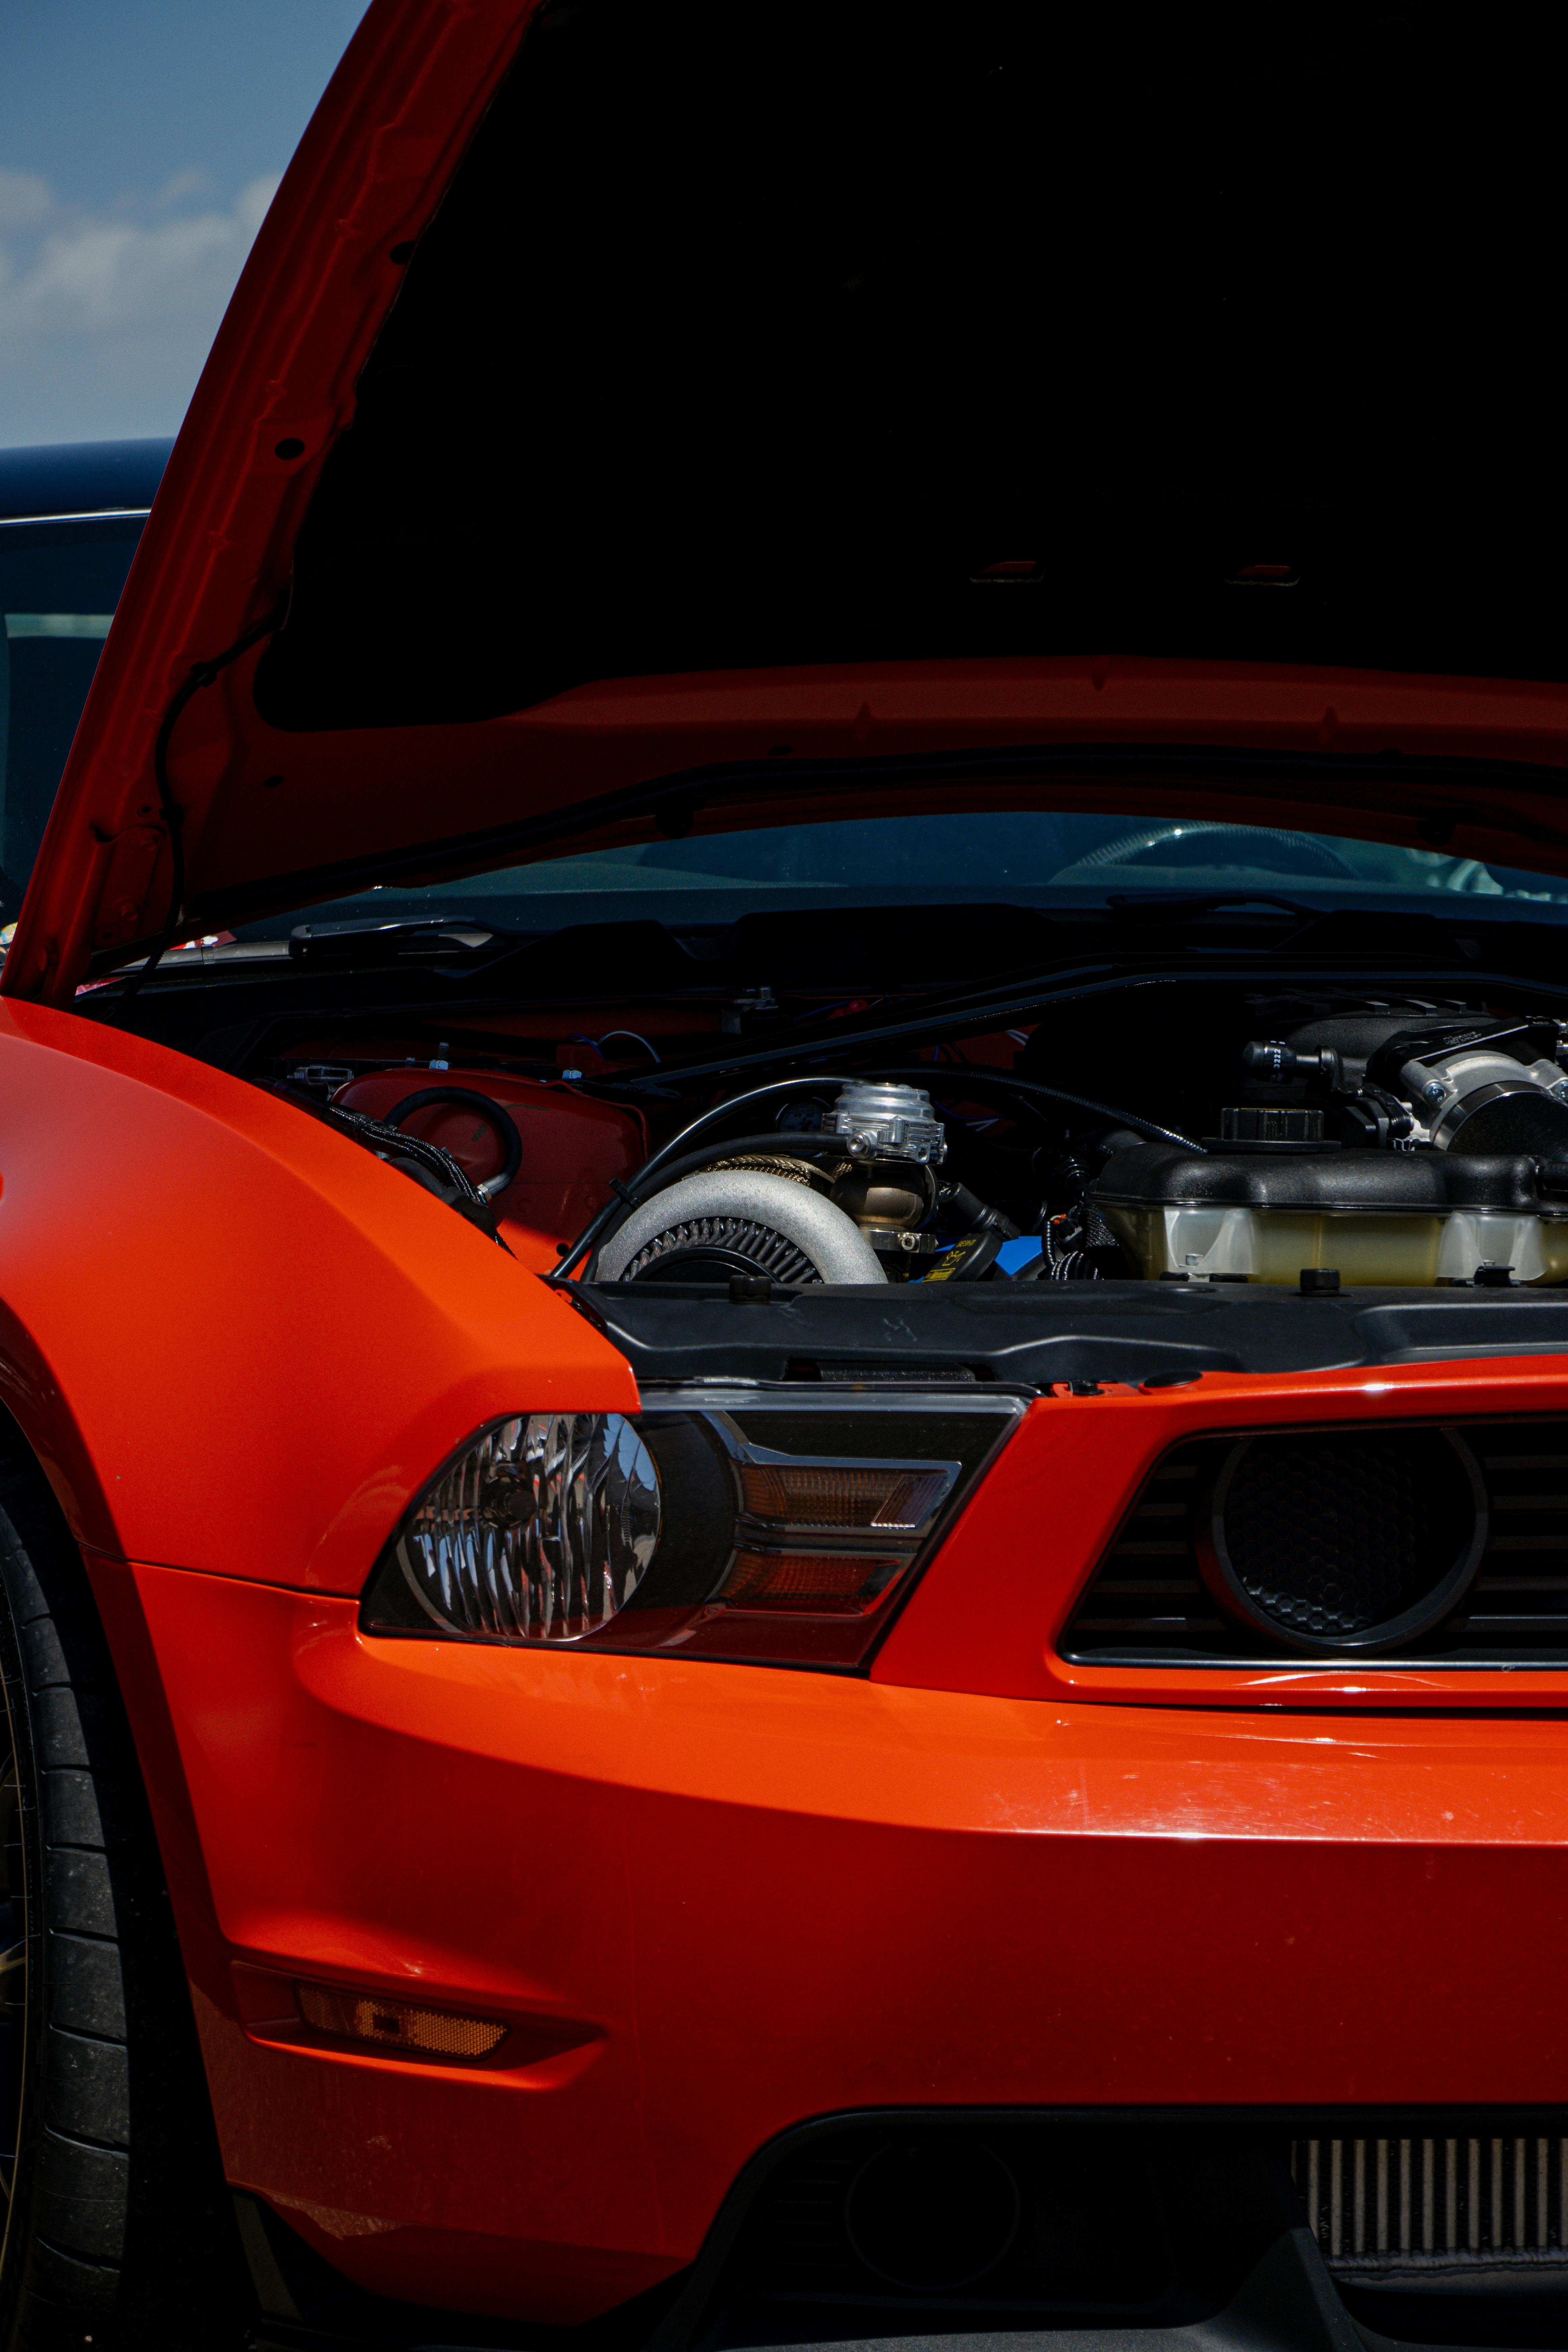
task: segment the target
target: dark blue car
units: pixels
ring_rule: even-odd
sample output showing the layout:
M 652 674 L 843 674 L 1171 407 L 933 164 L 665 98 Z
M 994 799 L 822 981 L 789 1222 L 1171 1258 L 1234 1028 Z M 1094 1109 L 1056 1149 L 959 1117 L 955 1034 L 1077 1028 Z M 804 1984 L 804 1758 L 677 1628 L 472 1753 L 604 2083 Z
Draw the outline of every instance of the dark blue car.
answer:
M 97 660 L 172 444 L 162 438 L 0 450 L 0 945 L 7 943 Z

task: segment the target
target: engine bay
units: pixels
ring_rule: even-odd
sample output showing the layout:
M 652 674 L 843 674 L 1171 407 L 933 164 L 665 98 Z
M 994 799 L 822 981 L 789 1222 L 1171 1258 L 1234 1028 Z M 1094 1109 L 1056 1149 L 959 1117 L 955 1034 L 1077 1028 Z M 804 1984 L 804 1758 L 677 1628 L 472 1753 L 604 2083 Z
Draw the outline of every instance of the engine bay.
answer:
M 1538 1007 L 1364 996 L 1333 989 L 1269 999 L 1204 981 L 1186 990 L 1131 988 L 1094 1006 L 962 1038 L 902 1039 L 880 1060 L 851 1034 L 822 1073 L 763 1042 L 792 1016 L 762 990 L 732 1074 L 713 1064 L 713 1036 L 670 1037 L 671 1007 L 618 1006 L 616 1018 L 510 1055 L 441 1045 L 436 1054 L 330 1058 L 331 1036 L 258 1077 L 344 1129 L 483 1225 L 535 1272 L 601 1286 L 717 1286 L 760 1297 L 817 1287 L 1066 1285 L 1258 1286 L 1294 1289 L 1543 1289 L 1568 1282 L 1568 1022 Z

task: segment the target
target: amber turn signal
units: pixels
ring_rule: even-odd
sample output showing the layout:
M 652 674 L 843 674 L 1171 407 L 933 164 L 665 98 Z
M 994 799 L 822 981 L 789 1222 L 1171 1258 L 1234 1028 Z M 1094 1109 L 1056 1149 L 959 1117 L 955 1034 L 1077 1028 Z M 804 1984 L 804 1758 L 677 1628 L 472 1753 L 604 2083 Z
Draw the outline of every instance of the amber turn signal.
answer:
M 508 2027 L 493 2020 L 471 2017 L 346 1989 L 300 1982 L 294 1989 L 303 2021 L 318 2030 L 385 2049 L 402 2050 L 430 2057 L 473 2062 L 489 2055 L 504 2039 Z
M 859 1615 L 875 1608 L 909 1562 L 909 1553 L 888 1553 L 868 1557 L 787 1552 L 768 1553 L 752 1549 L 740 1549 L 716 1601 L 731 1608 L 803 1611 L 836 1615 Z
M 797 1464 L 752 1459 L 742 1461 L 740 1472 L 747 1513 L 765 1524 L 813 1529 L 866 1529 L 914 1532 L 921 1528 L 945 1497 L 957 1475 L 955 1465 L 910 1471 L 907 1466 L 807 1461 Z

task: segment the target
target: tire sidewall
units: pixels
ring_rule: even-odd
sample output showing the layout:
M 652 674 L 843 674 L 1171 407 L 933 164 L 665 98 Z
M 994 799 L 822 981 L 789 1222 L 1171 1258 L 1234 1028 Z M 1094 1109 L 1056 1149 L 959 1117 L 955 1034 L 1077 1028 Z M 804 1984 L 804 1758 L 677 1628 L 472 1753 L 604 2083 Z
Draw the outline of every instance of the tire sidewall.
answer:
M 0 1503 L 0 1683 L 17 1771 L 17 1844 L 22 1871 L 26 1962 L 26 1995 L 21 2040 L 22 2091 L 12 2195 L 0 2231 L 0 2346 L 10 2345 L 31 2231 L 39 2108 L 38 2057 L 45 2011 L 43 1900 L 44 1874 L 41 1799 L 35 1727 L 17 1610 L 27 1609 L 37 1594 L 16 1589 L 25 1580 L 33 1583 L 26 1545 L 4 1505 Z

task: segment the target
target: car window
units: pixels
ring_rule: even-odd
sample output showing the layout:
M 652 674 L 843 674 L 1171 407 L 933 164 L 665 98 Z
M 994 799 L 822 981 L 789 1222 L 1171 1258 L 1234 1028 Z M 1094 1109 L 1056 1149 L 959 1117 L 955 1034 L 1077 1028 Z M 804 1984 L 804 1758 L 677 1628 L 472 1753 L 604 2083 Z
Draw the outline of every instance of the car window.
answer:
M 9 935 L 142 526 L 139 517 L 104 522 L 0 522 L 0 922 Z

